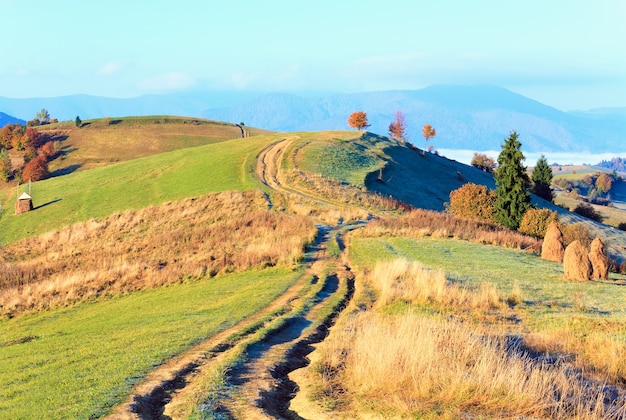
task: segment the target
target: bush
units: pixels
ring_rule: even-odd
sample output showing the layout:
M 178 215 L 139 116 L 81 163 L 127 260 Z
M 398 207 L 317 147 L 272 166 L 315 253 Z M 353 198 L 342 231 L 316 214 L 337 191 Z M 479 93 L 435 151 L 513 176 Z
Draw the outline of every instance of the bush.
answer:
M 484 186 L 471 183 L 467 183 L 458 189 L 450 192 L 450 201 L 446 206 L 447 212 L 456 216 L 485 221 L 494 222 L 495 204 L 496 200 L 495 193 Z
M 580 203 L 574 210 L 574 212 L 586 218 L 600 222 L 602 221 L 602 217 L 590 204 L 584 203 Z
M 561 231 L 563 234 L 563 241 L 565 247 L 575 240 L 577 240 L 583 245 L 587 248 L 589 247 L 593 238 L 589 228 L 585 223 L 578 223 L 568 224 L 561 227 Z
M 538 209 L 530 208 L 524 215 L 518 229 L 519 232 L 538 238 L 544 238 L 548 226 L 553 222 L 558 222 L 558 216 L 556 212 L 545 209 Z
M 43 179 L 49 176 L 49 172 L 47 159 L 43 156 L 38 156 L 27 163 L 23 169 L 22 174 L 22 181 L 38 181 Z

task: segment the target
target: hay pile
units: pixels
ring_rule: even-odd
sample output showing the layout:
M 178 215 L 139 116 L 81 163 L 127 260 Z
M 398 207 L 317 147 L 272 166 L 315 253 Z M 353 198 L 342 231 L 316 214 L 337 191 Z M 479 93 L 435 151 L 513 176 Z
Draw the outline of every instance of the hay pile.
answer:
M 563 234 L 559 228 L 557 223 L 553 222 L 548 227 L 542 244 L 541 253 L 541 258 L 546 260 L 560 263 L 563 262 L 564 254 Z
M 564 278 L 567 280 L 588 281 L 592 273 L 592 267 L 586 249 L 579 240 L 575 240 L 566 247 L 563 258 L 564 272 Z
M 592 267 L 592 277 L 599 279 L 608 279 L 609 264 L 609 260 L 604 248 L 604 244 L 602 242 L 599 238 L 595 238 L 592 242 L 590 246 L 589 259 L 591 263 Z

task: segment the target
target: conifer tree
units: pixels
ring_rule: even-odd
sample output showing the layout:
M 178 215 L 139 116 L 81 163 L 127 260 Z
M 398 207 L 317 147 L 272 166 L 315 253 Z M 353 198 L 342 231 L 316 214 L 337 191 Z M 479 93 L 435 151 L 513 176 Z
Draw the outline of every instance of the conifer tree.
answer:
M 0 180 L 4 181 L 8 181 L 12 173 L 12 168 L 11 161 L 8 154 L 7 150 L 1 147 L 0 148 Z
M 514 131 L 512 131 L 502 147 L 502 150 L 498 157 L 498 168 L 495 172 L 496 190 L 495 219 L 502 225 L 512 229 L 517 229 L 525 213 L 530 207 L 530 195 L 526 189 L 529 179 L 525 169 L 522 165 L 522 162 L 525 158 L 521 150 L 521 144 L 518 140 L 518 134 Z
M 553 201 L 552 191 L 550 188 L 553 176 L 552 171 L 548 164 L 547 160 L 543 154 L 541 156 L 532 172 L 532 179 L 533 183 L 532 192 L 542 198 L 551 202 Z

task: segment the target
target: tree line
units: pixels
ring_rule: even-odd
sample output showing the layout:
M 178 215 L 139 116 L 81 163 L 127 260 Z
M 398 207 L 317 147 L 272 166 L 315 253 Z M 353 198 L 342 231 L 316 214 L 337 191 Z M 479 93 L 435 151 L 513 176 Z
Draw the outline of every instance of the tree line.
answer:
M 54 142 L 45 134 L 33 127 L 53 123 L 57 119 L 51 119 L 47 110 L 43 109 L 24 126 L 17 124 L 9 124 L 0 129 L 0 180 L 7 182 L 13 179 L 28 181 L 38 181 L 49 176 L 48 162 L 56 153 Z M 15 169 L 8 152 L 12 149 L 24 158 L 24 165 Z

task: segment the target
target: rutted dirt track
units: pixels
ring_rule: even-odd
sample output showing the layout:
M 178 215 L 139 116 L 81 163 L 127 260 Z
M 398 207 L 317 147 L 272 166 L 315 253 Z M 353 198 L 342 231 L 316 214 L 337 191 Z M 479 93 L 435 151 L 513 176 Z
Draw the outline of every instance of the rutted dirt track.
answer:
M 337 258 L 328 256 L 326 249 L 331 235 L 339 235 L 340 227 L 319 226 L 317 239 L 306 255 L 306 270 L 298 281 L 262 311 L 225 330 L 155 369 L 134 389 L 131 397 L 108 418 L 115 419 L 164 419 L 177 418 L 177 407 L 188 403 L 189 398 L 195 391 L 194 379 L 218 365 L 234 351 L 238 343 L 249 343 L 241 362 L 227 372 L 225 386 L 218 399 L 203 405 L 205 410 L 209 410 L 219 418 L 253 419 L 262 418 L 303 418 L 289 409 L 289 402 L 299 387 L 288 378 L 288 373 L 309 363 L 306 357 L 313 349 L 312 344 L 323 341 L 335 318 L 351 299 L 353 292 L 353 277 L 349 267 L 340 264 Z M 257 160 L 257 177 L 272 190 L 274 199 L 287 200 L 289 195 L 301 193 L 283 185 L 280 174 L 280 163 L 291 140 L 285 139 L 268 147 L 262 151 Z M 272 322 L 279 325 L 261 340 L 254 341 L 254 333 Z

